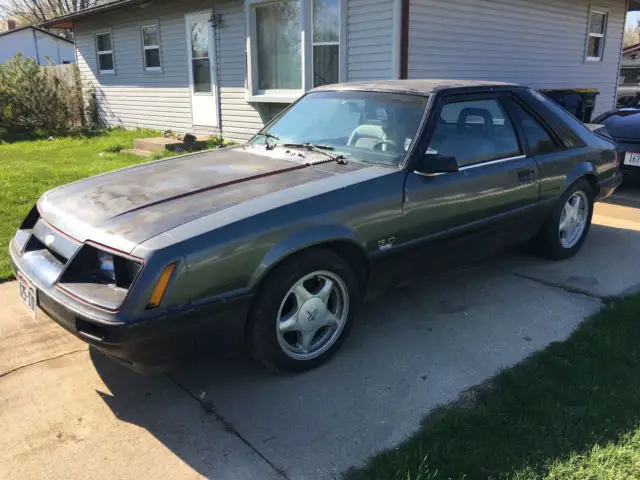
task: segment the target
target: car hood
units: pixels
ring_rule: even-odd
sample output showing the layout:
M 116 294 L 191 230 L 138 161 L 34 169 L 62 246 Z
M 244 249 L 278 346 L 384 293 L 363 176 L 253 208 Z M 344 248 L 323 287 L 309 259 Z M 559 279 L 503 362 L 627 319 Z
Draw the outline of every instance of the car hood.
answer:
M 617 140 L 631 140 L 640 141 L 640 108 L 623 108 L 609 113 L 600 121 L 605 125 L 610 134 Z
M 241 146 L 162 160 L 119 170 L 59 187 L 44 194 L 38 203 L 41 215 L 49 223 L 66 234 L 82 242 L 90 240 L 127 252 L 146 240 L 173 228 L 203 216 L 276 191 L 304 184 L 364 167 L 358 164 L 338 165 L 324 155 L 284 149 L 266 150 L 264 146 Z

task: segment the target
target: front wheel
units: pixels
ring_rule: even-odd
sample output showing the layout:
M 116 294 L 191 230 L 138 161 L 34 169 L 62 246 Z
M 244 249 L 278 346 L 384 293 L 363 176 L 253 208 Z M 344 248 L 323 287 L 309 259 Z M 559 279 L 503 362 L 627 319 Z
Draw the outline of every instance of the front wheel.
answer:
M 252 355 L 263 364 L 278 370 L 300 372 L 314 368 L 327 361 L 338 349 L 349 333 L 359 300 L 359 290 L 356 275 L 351 268 L 340 256 L 324 249 L 314 249 L 296 255 L 278 267 L 263 281 L 249 316 L 248 331 L 249 348 Z
M 544 257 L 554 260 L 562 260 L 572 257 L 578 252 L 587 236 L 591 224 L 594 203 L 592 186 L 585 180 L 579 180 L 566 191 L 557 204 L 549 218 L 536 237 L 532 240 L 534 249 Z

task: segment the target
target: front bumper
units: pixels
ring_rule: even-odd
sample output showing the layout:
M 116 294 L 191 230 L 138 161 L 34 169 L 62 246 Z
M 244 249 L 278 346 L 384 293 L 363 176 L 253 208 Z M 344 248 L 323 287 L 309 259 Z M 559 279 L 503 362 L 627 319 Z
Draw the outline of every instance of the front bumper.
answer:
M 97 349 L 139 371 L 154 371 L 161 370 L 185 357 L 202 351 L 208 347 L 215 348 L 240 341 L 243 335 L 246 315 L 252 296 L 247 292 L 230 295 L 196 306 L 191 305 L 161 312 L 156 316 L 138 321 L 120 322 L 106 321 L 100 318 L 100 311 L 96 310 L 95 315 L 85 307 L 78 309 L 71 297 L 67 302 L 57 289 L 47 288 L 23 272 L 19 264 L 19 256 L 11 243 L 9 250 L 13 272 L 25 276 L 36 286 L 39 309 L 68 331 Z

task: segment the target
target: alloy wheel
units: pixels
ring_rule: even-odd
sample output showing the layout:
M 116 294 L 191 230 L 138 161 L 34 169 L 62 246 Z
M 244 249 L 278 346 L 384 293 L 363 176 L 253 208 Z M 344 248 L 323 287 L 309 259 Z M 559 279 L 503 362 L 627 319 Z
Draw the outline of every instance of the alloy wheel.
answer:
M 331 348 L 342 332 L 347 320 L 349 309 L 349 296 L 345 284 L 340 277 L 330 271 L 317 271 L 306 275 L 300 279 L 289 289 L 281 303 L 278 313 L 276 329 L 279 344 L 285 354 L 296 360 L 310 360 L 319 356 Z

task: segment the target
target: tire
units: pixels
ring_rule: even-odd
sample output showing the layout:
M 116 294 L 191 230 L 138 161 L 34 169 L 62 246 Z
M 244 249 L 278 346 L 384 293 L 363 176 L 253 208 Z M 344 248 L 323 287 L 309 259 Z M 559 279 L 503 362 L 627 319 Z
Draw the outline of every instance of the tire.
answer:
M 329 360 L 341 346 L 350 332 L 360 299 L 360 291 L 356 273 L 343 258 L 332 252 L 321 248 L 315 248 L 295 255 L 280 265 L 263 280 L 249 313 L 247 325 L 247 337 L 249 352 L 257 361 L 272 369 L 287 372 L 301 372 L 315 368 Z M 327 296 L 328 280 L 334 286 Z M 303 289 L 291 290 L 302 283 Z
M 564 193 L 555 206 L 552 212 L 539 232 L 532 240 L 532 246 L 535 253 L 552 260 L 562 260 L 570 258 L 577 254 L 588 234 L 590 227 L 593 213 L 594 201 L 593 189 L 587 180 L 581 179 L 576 182 Z M 586 213 L 586 222 L 580 232 L 576 232 L 575 238 L 561 238 L 560 225 L 563 218 L 563 211 L 570 198 L 574 204 L 577 197 L 581 198 L 580 202 L 585 202 Z

